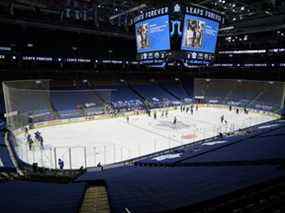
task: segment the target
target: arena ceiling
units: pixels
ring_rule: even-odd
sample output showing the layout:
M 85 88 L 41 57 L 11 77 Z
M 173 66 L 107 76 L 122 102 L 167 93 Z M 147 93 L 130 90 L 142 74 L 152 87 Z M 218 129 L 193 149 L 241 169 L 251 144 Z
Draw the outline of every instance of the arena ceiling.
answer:
M 181 2 L 197 4 L 206 7 L 219 11 L 225 14 L 226 22 L 229 23 L 245 20 L 248 18 L 271 16 L 278 15 L 285 12 L 285 0 L 189 0 L 182 0 Z M 81 2 L 88 4 L 96 4 L 99 8 L 103 8 L 107 11 L 109 11 L 109 15 L 110 17 L 116 14 L 118 14 L 140 6 L 147 8 L 152 7 L 158 7 L 169 2 L 169 0 L 105 0 L 77 0 Z M 11 0 L 7 0 L 13 2 L 19 2 L 41 7 L 49 7 L 50 4 L 54 5 L 59 4 L 61 7 L 73 1 L 74 0 Z
M 223 28 L 234 26 L 235 30 L 231 32 L 222 32 L 225 34 L 232 34 L 256 32 L 264 30 L 272 30 L 285 28 L 285 0 L 181 0 L 178 2 L 182 2 L 195 4 L 221 12 L 225 18 L 225 22 Z M 58 10 L 71 6 L 76 8 L 76 5 L 83 5 L 85 8 L 89 6 L 94 7 L 101 11 L 100 16 L 105 16 L 101 18 L 109 19 L 114 24 L 116 24 L 117 18 L 127 15 L 129 20 L 143 10 L 147 8 L 156 8 L 168 4 L 172 0 L 8 0 L 4 2 L 14 2 L 41 8 L 51 8 Z

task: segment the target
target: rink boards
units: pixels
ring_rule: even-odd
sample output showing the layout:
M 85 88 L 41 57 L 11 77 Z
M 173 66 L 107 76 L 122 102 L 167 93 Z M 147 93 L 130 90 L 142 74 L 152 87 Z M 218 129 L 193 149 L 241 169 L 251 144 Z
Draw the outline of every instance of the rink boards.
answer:
M 206 123 L 215 111 L 222 113 L 228 113 L 228 106 L 214 105 L 199 105 L 198 108 L 205 110 L 206 115 L 197 113 L 197 120 L 201 120 L 200 123 L 180 113 L 180 108 L 167 108 L 171 116 L 168 120 L 165 118 L 160 118 L 160 111 L 167 109 L 154 109 L 151 111 L 156 111 L 159 119 L 155 121 L 144 114 L 136 115 L 132 112 L 121 114 L 114 118 L 109 115 L 98 115 L 90 120 L 86 120 L 86 117 L 58 120 L 47 121 L 34 124 L 34 128 L 43 132 L 47 138 L 45 142 L 45 150 L 41 150 L 37 147 L 34 151 L 29 152 L 23 142 L 23 137 L 19 140 L 21 144 L 18 149 L 19 155 L 21 159 L 31 164 L 35 162 L 44 167 L 57 168 L 56 162 L 58 158 L 63 158 L 66 163 L 66 168 L 75 169 L 81 166 L 86 167 L 91 167 L 96 166 L 96 163 L 110 164 L 153 153 L 196 141 L 217 135 L 219 131 L 230 131 L 241 128 L 245 128 L 255 124 L 254 119 L 246 123 L 233 129 L 229 128 L 223 130 L 224 127 L 210 127 L 211 124 Z M 278 118 L 278 114 L 251 109 L 249 114 L 254 118 L 260 118 L 260 122 L 273 120 Z M 182 128 L 172 129 L 170 122 L 173 116 L 177 116 Z M 65 128 L 64 136 L 67 138 L 57 139 L 56 135 L 56 131 L 61 128 Z M 76 133 L 78 128 L 83 128 L 77 133 L 84 135 L 85 139 L 83 139 L 79 142 L 80 138 L 71 136 Z M 14 132 L 18 138 L 23 136 L 23 129 L 19 129 Z M 130 116 L 131 125 L 126 124 L 125 116 Z M 111 135 L 118 135 L 117 139 L 110 139 L 111 143 L 108 139 L 114 137 Z M 109 132 L 103 129 L 110 127 Z M 100 144 L 97 143 L 96 138 L 99 138 Z M 84 128 L 91 130 L 84 132 Z M 92 131 L 97 131 L 97 134 L 93 134 Z M 99 131 L 105 131 L 104 135 Z M 127 134 L 133 135 L 127 138 Z M 94 141 L 89 139 L 94 137 Z M 233 123 L 237 119 L 233 119 Z M 77 129 L 73 129 L 75 125 Z M 139 140 L 134 142 L 131 140 Z M 240 108 L 241 112 L 244 109 Z

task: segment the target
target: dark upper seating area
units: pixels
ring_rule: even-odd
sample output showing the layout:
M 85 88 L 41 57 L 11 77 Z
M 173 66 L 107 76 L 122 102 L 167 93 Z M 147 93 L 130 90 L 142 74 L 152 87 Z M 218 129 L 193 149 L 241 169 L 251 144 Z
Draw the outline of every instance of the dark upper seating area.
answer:
M 126 33 L 130 30 L 128 24 L 125 25 L 111 24 L 105 13 L 109 13 L 108 9 L 103 7 L 99 10 L 97 9 L 97 5 L 91 2 L 86 2 L 65 0 L 61 1 L 53 0 L 49 1 L 41 0 L 32 4 L 26 1 L 20 2 L 4 2 L 0 4 L 1 17 L 6 18 L 17 19 L 23 19 L 30 22 L 42 23 L 62 26 L 79 27 L 86 29 L 102 31 L 108 32 L 112 30 L 117 32 Z M 98 14 L 94 15 L 99 12 L 100 18 L 98 18 Z M 25 11 L 29 11 L 28 13 Z
M 6 182 L 0 183 L 0 209 L 6 212 L 16 213 L 17 212 L 38 212 L 71 213 L 77 213 L 82 201 L 86 186 L 87 185 L 83 183 L 67 184 L 61 184 L 43 183 L 20 181 L 14 181 L 10 182 Z

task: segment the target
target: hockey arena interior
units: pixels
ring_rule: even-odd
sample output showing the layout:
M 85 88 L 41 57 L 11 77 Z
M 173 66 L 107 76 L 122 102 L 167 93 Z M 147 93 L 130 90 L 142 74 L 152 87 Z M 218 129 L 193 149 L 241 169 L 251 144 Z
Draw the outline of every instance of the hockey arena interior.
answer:
M 235 213 L 285 213 L 285 72 L 285 0 L 203 0 L 179 1 L 155 0 L 6 0 L 0 2 L 0 192 L 0 212 L 19 213 L 106 213 L 110 212 L 123 213 L 181 212 L 212 213 L 224 212 Z

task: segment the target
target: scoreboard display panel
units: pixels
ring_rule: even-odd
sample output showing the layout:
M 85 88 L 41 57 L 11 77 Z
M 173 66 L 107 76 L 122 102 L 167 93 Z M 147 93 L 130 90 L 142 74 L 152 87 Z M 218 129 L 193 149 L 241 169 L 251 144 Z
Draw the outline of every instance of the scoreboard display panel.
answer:
M 219 24 L 218 22 L 196 16 L 190 15 L 185 15 L 184 24 L 184 30 L 181 44 L 181 49 L 183 50 L 195 52 L 211 53 L 215 53 L 218 33 L 219 29 Z
M 170 50 L 170 44 L 169 23 L 169 16 L 167 15 L 163 15 L 165 16 L 161 16 L 149 19 L 136 23 L 135 27 L 136 33 L 137 52 L 139 53 L 152 52 L 166 50 Z
M 190 4 L 188 5 L 182 4 L 176 1 L 173 1 L 167 6 L 142 12 L 133 20 L 135 31 L 135 37 L 137 49 L 137 58 L 141 64 L 158 65 L 161 67 L 170 66 L 181 64 L 185 66 L 198 65 L 208 65 L 214 62 L 217 41 L 220 24 L 224 22 L 223 16 L 217 12 L 209 9 Z

